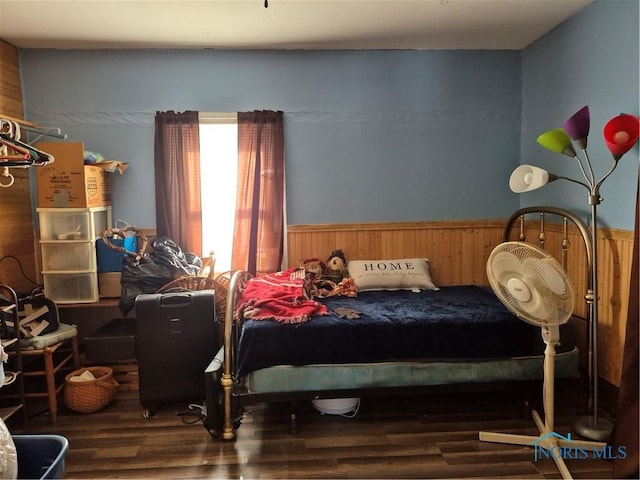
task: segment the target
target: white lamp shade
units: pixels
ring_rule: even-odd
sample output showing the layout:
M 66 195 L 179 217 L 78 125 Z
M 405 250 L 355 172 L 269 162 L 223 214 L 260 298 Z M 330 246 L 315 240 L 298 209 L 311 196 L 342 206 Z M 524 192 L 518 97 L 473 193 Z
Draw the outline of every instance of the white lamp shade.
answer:
M 511 190 L 516 193 L 521 193 L 538 189 L 545 185 L 549 182 L 549 172 L 541 168 L 526 164 L 518 167 L 513 171 L 510 177 L 509 184 Z

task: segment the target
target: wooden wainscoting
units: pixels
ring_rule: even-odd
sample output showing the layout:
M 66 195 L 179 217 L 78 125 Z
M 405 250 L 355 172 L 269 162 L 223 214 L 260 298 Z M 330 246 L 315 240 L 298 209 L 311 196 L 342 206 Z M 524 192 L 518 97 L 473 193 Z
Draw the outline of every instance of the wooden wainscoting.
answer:
M 598 369 L 600 376 L 613 385 L 619 386 L 620 380 L 630 289 L 631 262 L 633 247 L 633 232 L 613 229 L 598 229 L 598 287 L 599 291 L 598 306 Z M 576 314 L 586 318 L 587 314 L 587 306 L 584 299 L 587 289 L 587 278 L 588 274 L 585 262 L 585 249 L 579 232 L 574 228 L 569 228 L 568 235 L 570 245 L 567 255 L 567 271 L 575 290 Z M 555 224 L 546 224 L 546 234 L 545 249 L 553 254 L 555 258 L 561 258 L 562 244 L 562 226 Z M 583 362 L 586 362 L 587 325 L 586 320 L 582 322 L 575 322 Z M 526 229 L 527 241 L 537 244 L 539 234 L 536 228 L 530 227 Z
M 9 255 L 16 257 L 20 263 L 12 259 L 5 259 L 0 265 L 0 283 L 5 283 L 20 291 L 30 291 L 34 285 L 24 277 L 21 268 L 29 278 L 36 280 L 36 265 L 34 233 L 31 202 L 31 194 L 28 169 L 13 168 L 10 172 L 15 178 L 14 184 L 7 188 L 0 188 L 0 223 L 2 227 L 0 231 L 0 258 Z M 22 120 L 23 116 L 22 96 L 18 57 L 18 49 L 5 41 L 0 40 L 0 117 L 15 120 Z M 0 177 L 0 182 L 7 185 L 7 178 Z
M 423 257 L 429 258 L 432 278 L 436 285 L 488 285 L 486 274 L 486 261 L 493 248 L 502 241 L 505 220 L 462 221 L 297 225 L 289 225 L 287 236 L 288 266 L 299 265 L 301 260 L 314 257 L 324 259 L 335 249 L 342 249 L 348 260 L 361 259 L 385 259 Z M 609 383 L 619 386 L 629 293 L 630 268 L 632 255 L 632 232 L 600 228 L 598 248 L 599 274 L 599 373 Z M 576 314 L 586 316 L 585 294 L 587 282 L 586 254 L 579 232 L 569 227 L 568 236 L 571 245 L 567 255 L 567 270 L 576 291 Z M 560 260 L 563 233 L 561 225 L 547 224 L 545 248 Z M 582 352 L 586 352 L 586 322 L 577 323 L 578 344 Z M 532 221 L 525 231 L 528 242 L 537 244 L 539 240 L 538 227 Z
M 23 106 L 21 86 L 21 81 L 19 69 L 19 58 L 18 49 L 14 46 L 0 39 L 0 112 L 5 115 L 21 119 L 23 118 Z
M 435 283 L 439 285 L 461 285 L 470 284 L 487 285 L 486 270 L 486 261 L 493 248 L 501 241 L 505 221 L 447 221 L 445 222 L 420 222 L 313 225 L 293 225 L 288 227 L 288 257 L 290 266 L 298 265 L 300 261 L 306 258 L 317 257 L 324 260 L 334 249 L 342 249 L 348 260 L 385 259 L 427 257 L 430 261 L 430 272 Z
M 600 295 L 599 300 L 599 335 L 598 339 L 599 357 L 599 371 L 603 377 L 616 386 L 620 386 L 620 380 L 630 293 L 630 285 L 633 245 L 633 232 L 629 232 L 609 229 L 601 231 L 600 239 L 598 243 L 598 256 L 599 266 L 598 270 Z M 633 292 L 636 296 L 639 292 Z
M 0 230 L 0 257 L 11 256 L 16 258 L 6 258 L 0 265 L 0 283 L 8 284 L 18 291 L 30 291 L 35 285 L 25 278 L 22 271 L 32 280 L 37 281 L 36 269 L 34 233 L 30 195 L 29 176 L 29 170 L 16 168 L 10 170 L 14 178 L 14 184 L 7 188 L 0 188 L 0 222 L 2 226 Z M 3 177 L 0 181 L 6 181 Z

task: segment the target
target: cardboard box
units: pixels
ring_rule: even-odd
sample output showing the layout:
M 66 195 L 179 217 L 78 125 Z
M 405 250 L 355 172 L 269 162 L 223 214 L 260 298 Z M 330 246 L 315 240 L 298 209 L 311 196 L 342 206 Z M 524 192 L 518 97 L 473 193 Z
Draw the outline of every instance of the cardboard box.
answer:
M 122 290 L 121 287 L 121 272 L 107 272 L 105 273 L 98 273 L 98 286 L 99 296 L 102 298 L 120 298 Z
M 35 169 L 37 174 L 38 207 L 61 208 L 83 208 L 112 205 L 112 175 L 99 166 L 84 164 L 84 146 L 82 142 L 37 142 L 36 148 L 54 156 L 54 162 Z

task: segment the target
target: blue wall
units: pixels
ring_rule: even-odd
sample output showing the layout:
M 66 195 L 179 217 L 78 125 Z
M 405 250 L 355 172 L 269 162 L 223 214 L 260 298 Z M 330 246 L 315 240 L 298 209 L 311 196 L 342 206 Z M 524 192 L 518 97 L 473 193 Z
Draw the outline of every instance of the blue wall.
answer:
M 637 41 L 635 45 L 635 108 L 628 106 L 634 97 L 623 89 L 601 89 L 592 76 L 605 56 L 615 79 L 620 76 L 627 47 L 610 51 L 604 47 L 622 35 L 611 28 L 592 29 L 591 25 L 615 16 L 633 24 L 633 9 L 618 2 L 599 2 L 523 52 L 505 51 L 247 51 L 177 50 L 92 51 L 24 50 L 20 52 L 26 118 L 44 125 L 60 127 L 72 141 L 83 141 L 86 148 L 130 163 L 125 175 L 114 178 L 114 217 L 144 227 L 155 227 L 153 168 L 153 115 L 157 110 L 244 111 L 262 108 L 285 111 L 288 222 L 294 224 L 501 218 L 535 197 L 510 193 L 507 184 L 510 173 L 520 162 L 541 164 L 532 131 L 549 129 L 582 106 L 552 100 L 552 109 L 539 105 L 545 81 L 564 90 L 572 80 L 584 87 L 584 102 L 589 102 L 597 125 L 596 111 L 604 117 L 622 111 L 637 113 Z M 568 73 L 540 71 L 540 61 L 585 35 L 589 45 L 588 66 L 571 57 L 581 68 Z M 628 213 L 602 210 L 611 226 L 632 229 L 632 207 Z M 607 203 L 619 203 L 618 192 L 603 192 Z M 623 158 L 637 170 L 637 146 L 633 158 Z M 618 188 L 627 190 L 628 178 Z M 635 35 L 639 15 L 635 10 Z
M 579 180 L 583 178 L 576 161 L 568 157 L 547 151 L 536 143 L 537 135 L 560 126 L 584 105 L 589 105 L 591 119 L 588 152 L 597 178 L 601 178 L 612 164 L 612 157 L 603 140 L 602 129 L 609 119 L 622 112 L 639 115 L 639 2 L 635 0 L 617 0 L 613 1 L 599 1 L 542 38 L 523 52 L 522 71 L 523 82 L 521 163 L 536 165 L 557 174 Z M 623 157 L 613 174 L 604 182 L 600 191 L 603 201 L 598 207 L 599 225 L 633 231 L 638 173 L 638 144 Z M 523 205 L 554 205 L 580 213 L 586 222 L 590 216 L 586 189 L 567 181 L 556 181 L 539 190 L 519 195 Z
M 141 226 L 155 226 L 153 170 L 153 117 L 155 110 L 243 111 L 257 109 L 285 110 L 288 221 L 293 224 L 490 218 L 506 216 L 519 205 L 517 198 L 507 198 L 507 173 L 518 164 L 520 111 L 520 52 L 310 51 L 231 52 L 227 51 L 74 51 L 28 50 L 20 53 L 27 118 L 41 124 L 61 127 L 71 141 L 84 141 L 86 149 L 131 163 L 125 175 L 114 178 L 114 216 Z

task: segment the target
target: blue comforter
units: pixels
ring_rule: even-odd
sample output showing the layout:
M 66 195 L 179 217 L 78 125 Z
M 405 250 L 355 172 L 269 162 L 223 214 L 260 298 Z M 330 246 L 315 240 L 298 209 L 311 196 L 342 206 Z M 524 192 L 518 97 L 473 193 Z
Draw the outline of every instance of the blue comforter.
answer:
M 493 293 L 477 286 L 455 286 L 417 293 L 405 291 L 360 292 L 357 298 L 333 297 L 322 300 L 329 308 L 329 315 L 316 316 L 302 324 L 284 324 L 268 320 L 248 320 L 244 323 L 237 354 L 238 376 L 258 369 L 276 365 L 295 365 L 390 361 L 437 358 L 451 359 L 498 358 L 538 354 L 542 353 L 540 329 L 517 318 L 506 309 Z M 360 318 L 352 319 L 342 318 L 334 311 L 338 306 L 360 311 Z M 565 343 L 563 350 L 571 348 Z

